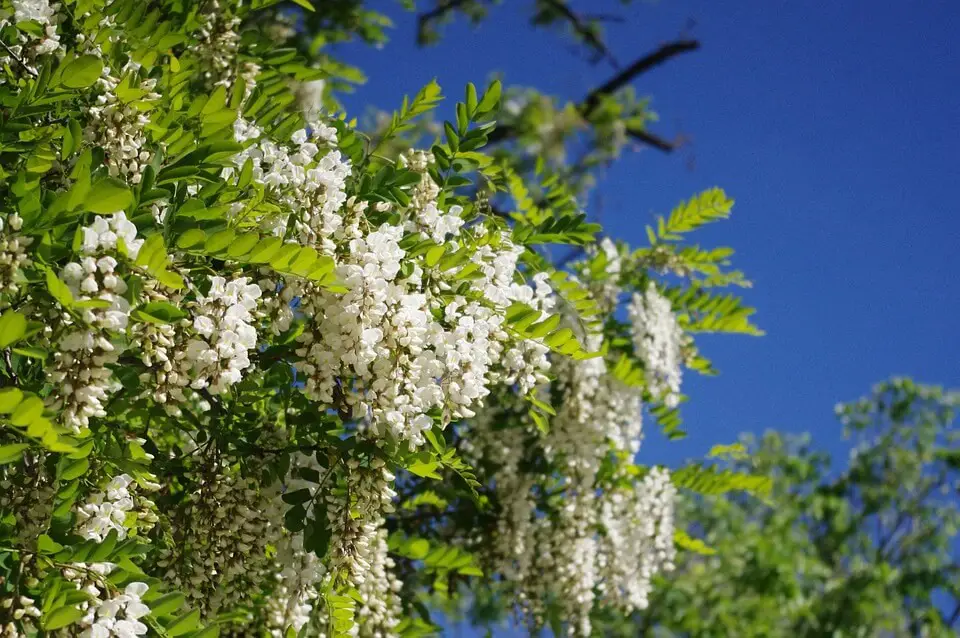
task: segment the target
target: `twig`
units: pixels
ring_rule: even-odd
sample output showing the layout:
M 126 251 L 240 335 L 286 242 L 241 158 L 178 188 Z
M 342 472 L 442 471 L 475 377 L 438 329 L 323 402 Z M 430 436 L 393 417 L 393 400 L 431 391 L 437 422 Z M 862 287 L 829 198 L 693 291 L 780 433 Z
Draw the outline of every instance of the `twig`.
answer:
M 3 354 L 5 363 L 9 374 L 15 386 L 19 385 L 19 381 L 17 376 L 13 369 L 10 351 L 9 349 L 4 349 Z
M 419 14 L 417 19 L 418 23 L 418 43 L 422 45 L 425 41 L 425 36 L 429 23 L 442 17 L 447 13 L 465 4 L 468 0 L 449 0 L 439 4 L 432 10 Z
M 590 114 L 599 104 L 603 98 L 616 92 L 637 77 L 674 57 L 683 53 L 695 51 L 701 47 L 698 40 L 679 40 L 663 45 L 652 52 L 643 56 L 606 82 L 589 93 L 579 109 L 585 116 Z
M 599 13 L 585 13 L 587 14 L 581 14 L 581 18 L 591 21 L 619 23 L 625 22 L 623 16 L 613 14 Z
M 589 27 L 582 17 L 577 14 L 562 0 L 542 0 L 548 5 L 564 17 L 571 25 L 575 33 L 579 35 L 588 45 L 595 49 L 598 59 L 606 58 L 612 64 L 614 68 L 619 68 L 619 63 L 605 44 Z
M 638 141 L 653 147 L 667 153 L 671 152 L 680 146 L 680 140 L 670 141 L 666 140 L 647 131 L 641 130 L 628 129 L 626 134 Z
M 682 53 L 694 51 L 701 47 L 698 40 L 679 40 L 662 46 L 650 53 L 643 56 L 601 85 L 591 91 L 576 108 L 585 119 L 598 107 L 604 97 L 611 95 L 639 76 Z M 671 142 L 644 130 L 629 130 L 628 134 L 636 140 L 665 152 L 671 152 L 678 146 L 678 142 Z M 512 127 L 500 127 L 488 134 L 488 144 L 492 145 L 510 138 L 515 132 Z

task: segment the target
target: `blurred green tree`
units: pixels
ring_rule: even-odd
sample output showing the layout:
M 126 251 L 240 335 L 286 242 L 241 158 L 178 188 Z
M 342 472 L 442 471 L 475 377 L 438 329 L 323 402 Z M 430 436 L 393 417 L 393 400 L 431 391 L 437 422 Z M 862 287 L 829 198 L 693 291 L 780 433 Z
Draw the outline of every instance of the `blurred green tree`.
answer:
M 812 446 L 809 437 L 792 437 L 773 432 L 724 450 L 734 468 L 772 477 L 774 485 L 769 497 L 687 497 L 679 509 L 689 531 L 704 540 L 703 553 L 683 552 L 676 571 L 661 580 L 646 611 L 627 620 L 608 617 L 603 628 L 608 635 L 638 636 L 745 637 L 776 636 L 818 637 L 953 636 L 960 616 L 957 491 L 960 486 L 960 446 L 954 424 L 960 393 L 900 378 L 878 384 L 868 397 L 836 407 L 837 415 L 853 445 L 847 467 L 832 470 L 830 456 Z

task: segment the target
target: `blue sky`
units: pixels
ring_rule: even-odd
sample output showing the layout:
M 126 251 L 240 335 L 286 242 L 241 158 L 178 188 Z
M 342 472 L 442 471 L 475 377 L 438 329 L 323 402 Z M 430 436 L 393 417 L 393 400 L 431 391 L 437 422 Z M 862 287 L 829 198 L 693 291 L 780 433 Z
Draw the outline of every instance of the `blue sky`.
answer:
M 954 0 L 851 2 L 756 0 L 721 2 L 665 0 L 635 3 L 626 10 L 627 22 L 610 27 L 611 48 L 623 63 L 684 32 L 702 40 L 703 50 L 677 59 L 634 82 L 639 94 L 649 94 L 662 119 L 656 130 L 669 137 L 681 131 L 693 141 L 673 157 L 649 149 L 627 156 L 604 175 L 589 213 L 600 214 L 610 235 L 641 244 L 643 224 L 688 195 L 718 184 L 737 200 L 733 217 L 697 237 L 700 243 L 735 246 L 738 264 L 756 284 L 746 295 L 767 335 L 761 338 L 719 337 L 703 339 L 703 348 L 721 370 L 719 378 L 686 377 L 685 390 L 691 397 L 684 410 L 688 439 L 668 444 L 649 427 L 641 460 L 672 463 L 701 456 L 715 443 L 732 442 L 743 431 L 807 431 L 842 462 L 847 454 L 831 409 L 836 402 L 864 395 L 873 382 L 898 373 L 929 382 L 960 386 L 960 335 L 956 313 L 960 310 L 960 205 L 953 192 L 960 180 L 960 4 Z M 368 105 L 390 109 L 435 76 L 450 97 L 459 99 L 467 81 L 483 84 L 494 70 L 502 72 L 506 83 L 532 85 L 575 101 L 612 72 L 608 67 L 589 65 L 552 33 L 534 33 L 523 20 L 530 2 L 514 0 L 499 8 L 477 29 L 461 21 L 446 28 L 440 44 L 422 51 L 414 46 L 414 17 L 396 10 L 393 41 L 380 51 L 349 47 L 344 53 L 369 74 L 369 82 L 346 101 L 357 115 Z M 615 2 L 581 0 L 572 6 L 617 9 Z
M 704 338 L 703 347 L 722 372 L 718 378 L 686 377 L 685 389 L 691 398 L 684 411 L 689 437 L 681 443 L 666 443 L 649 428 L 643 460 L 676 462 L 701 455 L 714 443 L 732 441 L 741 431 L 809 431 L 826 448 L 844 455 L 832 406 L 865 393 L 873 382 L 896 373 L 931 382 L 960 386 L 960 338 L 956 315 L 960 305 L 960 218 L 954 190 L 960 178 L 960 4 L 954 1 L 802 2 L 748 0 L 725 3 L 665 0 L 628 6 L 625 23 L 609 26 L 610 46 L 623 63 L 684 32 L 702 40 L 702 50 L 674 60 L 634 82 L 639 94 L 650 94 L 662 119 L 656 130 L 668 136 L 682 131 L 693 142 L 672 157 L 648 149 L 627 156 L 604 174 L 589 213 L 600 214 L 610 235 L 641 244 L 642 225 L 684 197 L 719 184 L 737 200 L 732 219 L 699 235 L 701 243 L 734 246 L 738 264 L 756 283 L 746 294 L 768 336 Z M 555 33 L 531 31 L 524 19 L 530 3 L 517 0 L 493 9 L 490 18 L 476 29 L 462 20 L 445 28 L 441 43 L 424 50 L 414 46 L 415 18 L 397 9 L 392 40 L 382 51 L 350 46 L 344 53 L 369 74 L 369 82 L 346 101 L 357 115 L 368 105 L 390 109 L 435 76 L 450 97 L 460 99 L 465 82 L 484 83 L 495 70 L 503 73 L 505 83 L 530 85 L 576 100 L 612 72 L 603 65 L 591 66 Z

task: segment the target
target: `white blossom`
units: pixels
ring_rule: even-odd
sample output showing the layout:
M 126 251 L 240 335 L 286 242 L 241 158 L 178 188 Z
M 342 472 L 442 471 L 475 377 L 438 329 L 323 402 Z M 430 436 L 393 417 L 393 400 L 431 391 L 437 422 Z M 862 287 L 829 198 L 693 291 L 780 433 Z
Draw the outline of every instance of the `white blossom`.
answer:
M 668 407 L 675 407 L 679 402 L 683 360 L 682 355 L 683 332 L 671 307 L 670 301 L 661 295 L 652 281 L 643 295 L 635 293 L 628 308 L 631 321 L 635 353 L 644 362 L 646 376 L 651 392 L 656 396 L 661 396 Z

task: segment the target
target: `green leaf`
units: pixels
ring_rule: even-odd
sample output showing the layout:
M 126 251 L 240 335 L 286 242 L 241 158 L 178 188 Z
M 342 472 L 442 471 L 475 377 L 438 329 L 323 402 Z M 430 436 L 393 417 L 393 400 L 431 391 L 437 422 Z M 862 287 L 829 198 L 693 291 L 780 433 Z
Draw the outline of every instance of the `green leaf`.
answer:
M 714 445 L 707 454 L 708 458 L 721 458 L 733 460 L 743 460 L 749 457 L 745 444 L 740 443 L 735 443 L 724 445 Z
M 445 121 L 443 125 L 448 145 L 453 153 L 456 153 L 459 149 L 459 138 L 457 132 L 451 124 Z
M 46 282 L 48 290 L 53 297 L 57 301 L 65 308 L 70 308 L 74 303 L 74 299 L 72 293 L 67 285 L 55 275 L 49 267 L 46 271 Z
M 294 3 L 298 5 L 311 12 L 315 12 L 314 6 L 307 0 L 293 0 Z
M 89 468 L 89 461 L 85 458 L 75 459 L 67 465 L 66 465 L 60 474 L 60 478 L 65 481 L 70 481 L 79 477 L 86 473 Z
M 502 88 L 500 80 L 494 80 L 487 89 L 477 108 L 478 114 L 485 114 L 490 112 L 497 108 L 500 100 Z
M 436 471 L 440 464 L 435 461 L 425 462 L 418 459 L 411 464 L 406 466 L 407 470 L 416 475 L 421 477 L 435 479 L 440 479 L 442 478 Z
M 164 240 L 161 234 L 157 233 L 150 236 L 143 243 L 138 253 L 135 261 L 135 265 L 144 267 L 153 272 L 164 269 L 167 259 L 165 244 Z
M 55 554 L 63 549 L 63 545 L 55 541 L 46 534 L 41 534 L 38 538 L 37 547 L 39 552 L 45 554 Z
M 675 485 L 703 495 L 715 495 L 722 494 L 732 491 L 742 491 L 759 496 L 768 496 L 772 487 L 772 481 L 770 477 L 757 474 L 743 473 L 699 464 L 695 464 L 680 469 L 673 473 L 671 478 Z
M 163 271 L 155 273 L 155 275 L 160 283 L 169 288 L 177 290 L 181 289 L 185 287 L 185 283 L 182 276 L 172 271 L 164 270 Z
M 177 246 L 180 248 L 185 249 L 194 247 L 204 242 L 206 238 L 206 234 L 203 230 L 194 228 L 186 231 L 177 239 Z
M 247 258 L 252 263 L 267 263 L 271 261 L 281 248 L 282 244 L 282 239 L 278 237 L 269 237 L 258 243 Z
M 85 612 L 78 607 L 74 606 L 65 606 L 57 609 L 43 617 L 42 622 L 42 626 L 46 631 L 50 631 L 71 625 L 81 619 Z
M 243 256 L 250 252 L 259 241 L 259 236 L 254 233 L 243 233 L 227 248 L 227 253 L 229 257 L 238 258 Z
M 63 85 L 69 88 L 80 89 L 92 86 L 99 78 L 103 69 L 103 63 L 99 56 L 92 55 L 82 55 L 68 64 L 63 71 L 62 76 Z
M 31 395 L 23 400 L 14 410 L 10 417 L 10 421 L 14 426 L 23 427 L 27 426 L 39 418 L 42 414 L 44 406 L 43 402 L 40 398 Z
M 24 346 L 18 347 L 11 348 L 13 352 L 22 356 L 39 360 L 44 362 L 48 357 L 50 353 L 46 350 L 38 347 L 28 346 Z
M 11 344 L 21 339 L 25 333 L 27 328 L 27 320 L 25 316 L 12 310 L 6 310 L 0 317 L 0 348 L 5 348 Z
M 21 444 L 11 444 L 0 446 L 0 465 L 19 461 L 24 451 L 29 448 L 29 444 L 19 443 Z
M 301 249 L 297 244 L 289 243 L 280 246 L 269 262 L 274 269 L 282 271 L 288 269 L 291 263 L 299 253 Z
M 478 104 L 478 98 L 476 88 L 473 83 L 468 83 L 466 89 L 465 101 L 467 106 L 468 114 L 472 117 L 475 115 Z
M 20 389 L 13 387 L 9 387 L 0 389 L 0 414 L 9 414 L 13 412 L 17 405 L 22 401 L 24 394 Z
M 123 182 L 115 178 L 107 177 L 93 184 L 84 201 L 84 207 L 94 213 L 109 214 L 124 210 L 133 202 L 133 195 Z
M 425 262 L 427 266 L 432 267 L 437 264 L 446 251 L 446 245 L 440 245 L 430 248 L 427 252 L 425 258 Z
M 283 501 L 288 504 L 295 505 L 306 502 L 312 498 L 311 491 L 307 488 L 303 488 L 291 492 L 285 493 L 281 496 Z
M 153 601 L 149 604 L 152 614 L 156 617 L 168 615 L 173 613 L 180 609 L 185 604 L 186 600 L 184 595 L 178 592 L 171 592 L 160 597 Z
M 200 618 L 200 611 L 195 609 L 183 615 L 178 618 L 166 628 L 167 635 L 174 637 L 180 636 L 194 630 L 199 626 Z
M 116 529 L 112 529 L 104 539 L 94 550 L 86 561 L 93 563 L 97 563 L 102 562 L 110 558 L 117 545 L 119 537 L 118 533 Z
M 152 302 L 136 308 L 133 312 L 134 317 L 142 321 L 158 324 L 166 324 L 175 322 L 187 316 L 185 312 L 175 306 L 166 302 Z
M 429 542 L 424 539 L 413 539 L 405 544 L 405 554 L 406 556 L 415 560 L 420 560 L 424 558 L 428 555 L 430 548 Z
M 712 555 L 716 554 L 716 550 L 708 546 L 700 539 L 692 537 L 685 531 L 679 529 L 674 531 L 674 542 L 677 547 L 702 555 Z

